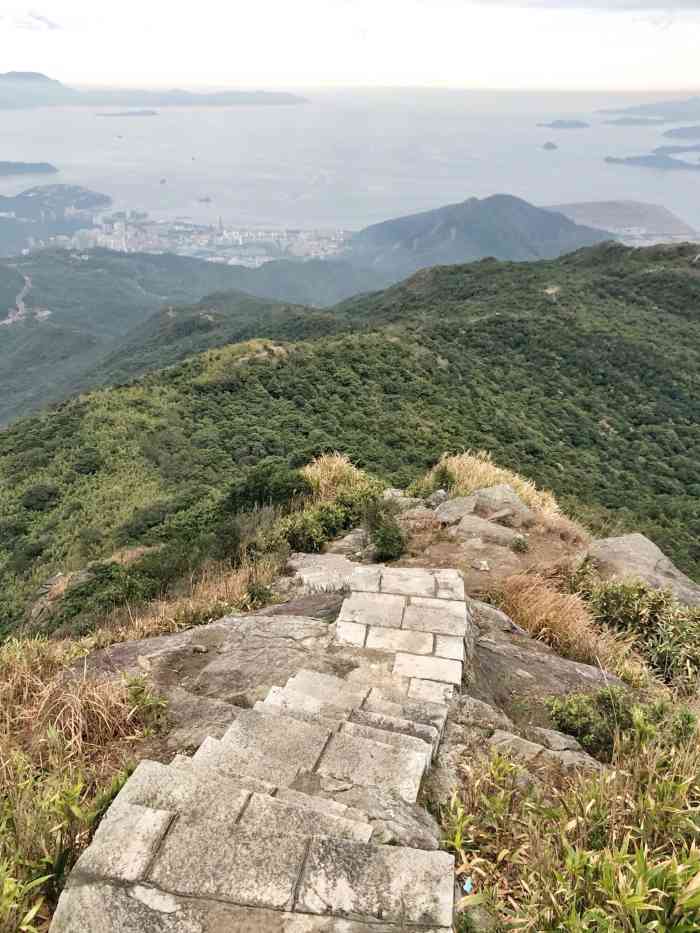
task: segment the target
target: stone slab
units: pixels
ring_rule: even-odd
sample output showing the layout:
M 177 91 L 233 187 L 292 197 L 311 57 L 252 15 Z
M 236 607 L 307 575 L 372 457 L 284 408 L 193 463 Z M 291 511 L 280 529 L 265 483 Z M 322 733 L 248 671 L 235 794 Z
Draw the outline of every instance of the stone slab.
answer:
M 380 565 L 358 566 L 356 564 L 347 581 L 347 585 L 351 591 L 355 591 L 377 593 L 380 591 L 380 584 L 383 567 Z
M 278 786 L 265 780 L 250 776 L 226 774 L 217 768 L 209 764 L 202 758 L 198 760 L 182 755 L 177 755 L 171 763 L 170 767 L 188 771 L 195 775 L 203 775 L 213 780 L 224 784 L 228 780 L 245 789 L 262 793 L 274 794 Z M 213 741 L 220 745 L 219 741 L 210 739 L 204 741 Z
M 444 569 L 439 569 L 434 572 L 437 586 L 436 597 L 444 599 L 465 600 L 466 597 L 464 581 L 460 573 L 456 570 Z
M 413 596 L 435 596 L 436 590 L 436 581 L 433 573 L 427 570 L 418 568 L 387 568 L 382 572 L 381 585 L 381 594 L 397 594 Z
M 243 808 L 250 795 L 250 791 L 214 772 L 194 772 L 176 767 L 170 767 L 154 761 L 142 760 L 113 803 L 111 809 L 117 808 L 124 803 L 134 804 L 181 814 L 181 818 L 191 822 L 200 818 L 226 819 Z
M 358 809 L 325 797 L 313 796 L 291 788 L 280 788 L 274 798 L 290 802 L 299 807 L 305 807 L 310 810 L 361 822 L 368 822 L 368 818 L 366 813 Z
M 398 651 L 429 655 L 433 653 L 433 635 L 430 633 L 389 628 L 370 626 L 366 642 L 366 649 L 376 650 L 394 653 Z
M 353 592 L 344 601 L 337 623 L 350 622 L 373 626 L 383 626 L 393 628 L 400 628 L 405 606 L 405 598 L 396 595 Z
M 431 852 L 386 846 L 368 846 L 327 839 L 313 839 L 297 896 L 297 910 L 315 914 L 326 914 L 357 917 L 366 920 L 376 919 L 401 924 L 416 924 L 449 927 L 452 921 L 454 890 L 454 858 L 446 852 Z
M 341 643 L 352 645 L 360 648 L 364 646 L 367 632 L 367 626 L 360 623 L 348 621 L 339 621 L 336 626 L 336 640 Z
M 375 786 L 395 791 L 401 798 L 411 803 L 415 802 L 425 768 L 425 756 L 411 751 L 399 750 L 356 736 L 341 732 L 332 737 L 316 769 L 317 774 L 356 786 Z
M 461 601 L 433 598 L 413 597 L 405 610 L 402 627 L 407 630 L 430 632 L 436 634 L 457 636 L 463 638 L 467 633 L 469 625 L 465 603 Z
M 322 726 L 294 719 L 288 716 L 267 716 L 253 710 L 245 710 L 228 730 L 221 741 L 221 759 L 229 770 L 266 779 L 276 784 L 290 784 L 301 770 L 312 771 L 330 734 L 330 730 Z
M 282 828 L 284 833 L 306 836 L 317 835 L 327 835 L 359 842 L 368 842 L 373 831 L 367 822 L 355 821 L 346 817 L 299 805 L 290 800 L 279 799 L 254 793 L 237 824 L 241 830 L 253 833 L 257 829 L 263 833 L 266 827 L 273 829 Z
M 302 714 L 306 717 L 334 720 L 341 720 L 347 718 L 349 711 L 348 707 L 325 702 L 321 699 L 308 693 L 297 690 L 288 685 L 283 688 L 273 687 L 268 693 L 263 705 L 277 707 L 282 713 L 293 717 L 297 714 Z
M 394 699 L 380 688 L 373 688 L 370 692 L 363 705 L 362 710 L 389 717 L 396 717 L 418 723 L 427 724 L 437 729 L 438 733 L 442 733 L 447 715 L 447 707 L 442 699 L 438 702 L 432 702 L 425 700 L 414 699 L 404 696 L 399 699 Z
M 415 700 L 426 701 L 433 703 L 444 703 L 449 702 L 452 698 L 454 693 L 454 689 L 452 685 L 419 678 L 415 678 L 411 680 L 408 692 L 408 697 Z
M 419 721 L 414 721 L 398 716 L 375 712 L 364 708 L 351 713 L 351 722 L 359 723 L 383 730 L 413 736 L 421 739 L 432 747 L 436 749 L 441 734 L 435 725 Z
M 257 827 L 245 830 L 230 824 L 203 822 L 192 825 L 175 823 L 157 855 L 149 876 L 152 882 L 175 894 L 216 898 L 242 905 L 267 907 L 281 910 L 292 909 L 295 886 L 301 870 L 309 837 L 285 833 L 284 826 Z
M 465 658 L 465 650 L 464 639 L 456 636 L 446 635 L 435 635 L 435 656 L 452 659 L 464 662 Z
M 369 687 L 359 684 L 350 683 L 333 675 L 319 673 L 314 671 L 302 670 L 289 680 L 285 689 L 289 688 L 300 693 L 305 693 L 324 702 L 341 708 L 350 709 L 361 705 L 369 691 Z
M 104 882 L 77 885 L 62 894 L 51 928 L 52 933 L 402 933 L 395 923 L 374 922 L 370 924 L 340 918 L 230 905 L 202 898 L 181 898 L 145 885 L 114 886 Z M 420 933 L 450 933 L 450 928 L 420 927 Z
M 84 874 L 130 882 L 142 879 L 176 815 L 172 812 L 124 803 L 110 809 L 102 820 L 89 847 L 79 859 L 74 870 L 78 874 Z
M 405 749 L 424 756 L 426 769 L 430 766 L 432 755 L 432 744 L 412 735 L 384 730 L 364 723 L 354 721 L 345 723 L 342 728 L 341 734 L 346 735 L 348 734 L 366 739 L 398 749 Z
M 466 515 L 457 525 L 450 529 L 451 535 L 462 540 L 480 539 L 485 542 L 506 547 L 510 546 L 516 539 L 522 537 L 519 532 L 487 520 L 476 515 Z
M 451 684 L 460 686 L 462 679 L 462 666 L 460 662 L 449 659 L 408 654 L 397 653 L 395 663 L 394 672 L 400 675 Z

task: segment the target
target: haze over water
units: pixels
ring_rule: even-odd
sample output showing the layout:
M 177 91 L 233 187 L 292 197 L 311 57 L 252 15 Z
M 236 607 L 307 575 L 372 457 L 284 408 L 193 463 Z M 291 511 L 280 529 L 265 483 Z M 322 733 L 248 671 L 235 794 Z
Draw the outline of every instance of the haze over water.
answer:
M 79 184 L 113 196 L 117 208 L 145 209 L 155 218 L 187 217 L 212 224 L 218 220 L 249 226 L 327 227 L 360 228 L 373 222 L 478 196 L 509 192 L 541 205 L 569 201 L 629 199 L 661 204 L 700 230 L 700 172 L 666 172 L 604 163 L 605 156 L 641 155 L 666 142 L 662 131 L 673 126 L 623 127 L 605 125 L 598 108 L 624 106 L 670 96 L 656 95 L 390 90 L 306 92 L 309 104 L 287 107 L 160 109 L 158 117 L 99 119 L 92 108 L 53 108 L 4 112 L 0 160 L 50 161 L 62 170 L 56 176 L 28 176 L 0 179 L 0 194 L 13 194 L 37 184 L 61 183 Z M 590 129 L 559 131 L 535 126 L 559 118 L 581 119 L 591 123 Z M 560 150 L 545 152 L 542 145 L 551 139 Z

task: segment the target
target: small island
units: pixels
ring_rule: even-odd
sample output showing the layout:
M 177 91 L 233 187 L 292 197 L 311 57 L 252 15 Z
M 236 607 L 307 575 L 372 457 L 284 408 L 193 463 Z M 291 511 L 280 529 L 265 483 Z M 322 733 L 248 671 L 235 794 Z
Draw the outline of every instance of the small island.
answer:
M 626 166 L 648 168 L 665 171 L 674 171 L 681 170 L 700 171 L 700 165 L 696 165 L 692 163 L 677 159 L 661 151 L 658 150 L 648 155 L 618 158 L 609 156 L 604 159 L 606 163 Z
M 96 117 L 111 118 L 138 117 L 152 117 L 160 115 L 159 114 L 158 110 L 142 109 L 140 110 L 135 110 L 97 113 Z
M 603 121 L 607 125 L 627 127 L 639 127 L 661 125 L 669 121 L 663 118 L 647 117 L 621 117 L 619 118 Z
M 555 151 L 559 149 L 558 145 L 551 141 L 549 141 L 544 144 L 542 148 L 546 151 Z
M 546 123 L 540 123 L 536 125 L 541 128 L 547 128 L 559 130 L 569 130 L 590 128 L 590 124 L 577 120 L 565 120 L 561 119 Z
M 49 163 L 28 163 L 22 162 L 0 161 L 0 176 L 28 175 L 35 174 L 55 174 L 60 170 L 55 166 Z
M 687 126 L 668 130 L 663 134 L 666 138 L 688 140 L 695 139 L 700 139 L 700 126 Z

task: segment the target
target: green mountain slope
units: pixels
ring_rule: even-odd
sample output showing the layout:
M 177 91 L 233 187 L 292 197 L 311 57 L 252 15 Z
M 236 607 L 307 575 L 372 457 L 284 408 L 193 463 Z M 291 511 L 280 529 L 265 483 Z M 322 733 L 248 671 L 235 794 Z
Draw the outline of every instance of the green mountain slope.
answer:
M 700 573 L 700 278 L 694 247 L 635 250 L 608 244 L 556 260 L 522 265 L 492 261 L 428 270 L 385 292 L 350 300 L 334 310 L 333 334 L 291 343 L 256 341 L 210 350 L 127 386 L 99 391 L 13 425 L 0 435 L 0 612 L 6 629 L 18 623 L 39 582 L 57 570 L 74 569 L 125 544 L 175 540 L 190 550 L 210 526 L 228 486 L 262 458 L 272 454 L 298 464 L 323 449 L 342 449 L 358 463 L 401 485 L 409 481 L 447 449 L 487 447 L 501 462 L 526 473 L 599 521 L 612 520 L 647 533 L 691 575 Z M 280 320 L 263 320 L 259 337 L 273 337 Z
M 256 270 L 214 264 L 172 255 L 126 254 L 95 250 L 79 255 L 57 250 L 0 262 L 0 425 L 80 389 L 103 382 L 101 360 L 118 349 L 125 338 L 127 357 L 133 346 L 131 330 L 139 352 L 141 336 L 137 328 L 162 307 L 197 301 L 209 293 L 238 289 L 262 298 L 316 305 L 332 304 L 352 294 L 380 284 L 381 278 L 341 262 L 272 262 Z M 244 305 L 234 296 L 238 311 L 245 305 L 253 323 L 265 309 L 265 301 Z M 16 299 L 26 280 L 32 284 L 23 298 L 26 306 L 23 314 L 17 315 Z M 182 356 L 165 354 L 147 365 L 165 365 Z M 218 342 L 214 341 L 188 345 L 190 353 Z M 129 374 L 138 374 L 144 370 L 131 366 Z M 236 332 L 227 339 L 239 339 Z
M 522 261 L 550 258 L 612 238 L 606 231 L 578 225 L 561 214 L 536 207 L 521 199 L 508 195 L 497 195 L 480 200 L 476 198 L 430 211 L 387 221 L 367 228 L 353 238 L 347 258 L 388 275 L 395 280 L 429 266 L 467 262 L 485 257 Z

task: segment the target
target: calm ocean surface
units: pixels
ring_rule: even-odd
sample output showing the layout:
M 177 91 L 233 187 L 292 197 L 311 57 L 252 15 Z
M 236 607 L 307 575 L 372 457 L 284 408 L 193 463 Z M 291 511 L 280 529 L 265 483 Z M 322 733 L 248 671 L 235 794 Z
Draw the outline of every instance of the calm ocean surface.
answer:
M 49 161 L 60 167 L 60 175 L 0 179 L 0 194 L 12 194 L 38 183 L 75 183 L 109 194 L 117 207 L 147 209 L 156 219 L 183 216 L 207 222 L 223 221 L 250 226 L 337 227 L 353 229 L 388 218 L 477 196 L 508 192 L 538 204 L 590 200 L 631 199 L 663 204 L 700 230 L 700 173 L 658 171 L 604 164 L 604 157 L 643 154 L 664 143 L 662 127 L 607 127 L 597 109 L 659 99 L 648 95 L 428 91 L 320 92 L 306 92 L 310 103 L 294 107 L 161 109 L 159 117 L 99 119 L 91 108 L 46 109 L 2 112 L 0 160 Z M 591 129 L 562 131 L 536 127 L 536 123 L 574 117 L 592 123 Z M 556 142 L 560 150 L 548 153 L 541 148 L 548 139 Z M 213 199 L 210 204 L 198 203 L 203 196 Z

